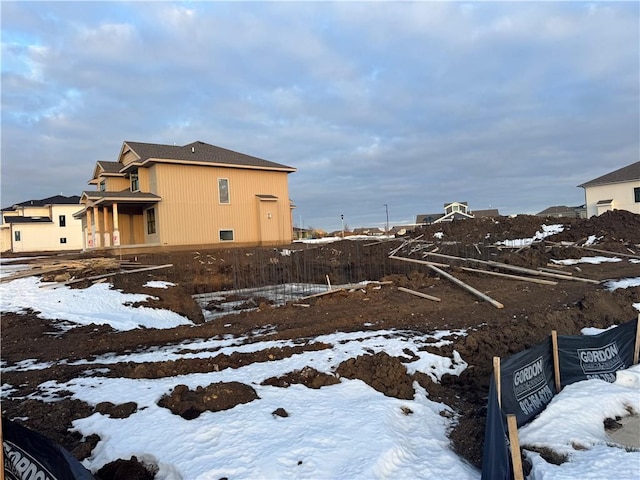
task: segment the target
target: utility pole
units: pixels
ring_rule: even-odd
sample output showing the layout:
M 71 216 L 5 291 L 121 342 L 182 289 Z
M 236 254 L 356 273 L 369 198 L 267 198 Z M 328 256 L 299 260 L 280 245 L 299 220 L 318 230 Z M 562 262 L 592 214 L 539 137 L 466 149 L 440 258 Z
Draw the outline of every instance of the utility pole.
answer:
M 388 204 L 385 203 L 384 206 L 385 206 L 386 216 L 386 223 L 385 234 L 388 235 L 389 229 L 389 219 L 388 208 Z
M 341 229 L 342 233 L 342 238 L 344 238 L 344 216 L 345 215 L 341 214 L 342 230 Z

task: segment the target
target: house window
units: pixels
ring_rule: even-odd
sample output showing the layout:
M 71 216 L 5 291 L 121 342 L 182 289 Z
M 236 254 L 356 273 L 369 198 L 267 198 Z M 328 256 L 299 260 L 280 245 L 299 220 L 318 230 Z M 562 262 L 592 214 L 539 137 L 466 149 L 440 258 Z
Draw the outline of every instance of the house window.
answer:
M 99 185 L 99 190 L 102 191 L 106 191 L 106 181 L 104 180 L 102 180 Z
M 225 178 L 218 178 L 219 201 L 220 204 L 230 204 L 229 187 L 229 180 Z
M 64 215 L 59 215 L 59 226 L 61 227 L 65 227 L 66 225 L 66 216 Z
M 66 244 L 67 242 L 67 241 L 66 237 L 61 237 L 60 239 L 60 243 L 62 244 Z
M 154 208 L 151 208 L 147 210 L 147 232 L 149 235 L 154 234 L 156 233 L 156 229 L 155 210 Z
M 233 230 L 220 230 L 219 233 L 219 237 L 220 241 L 233 241 L 234 239 L 234 235 Z
M 634 190 L 634 198 L 636 203 L 640 203 L 640 187 L 635 187 Z
M 14 239 L 16 242 L 21 241 L 21 232 L 19 231 L 15 231 L 14 234 Z
M 139 191 L 139 180 L 138 171 L 136 170 L 130 174 L 130 185 L 131 191 L 136 192 L 134 191 Z

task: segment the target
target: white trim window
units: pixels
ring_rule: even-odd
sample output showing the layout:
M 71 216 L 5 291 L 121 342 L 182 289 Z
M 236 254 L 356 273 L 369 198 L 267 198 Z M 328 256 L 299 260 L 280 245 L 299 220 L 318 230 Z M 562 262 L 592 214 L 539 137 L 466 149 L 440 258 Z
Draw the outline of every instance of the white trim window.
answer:
M 219 230 L 219 240 L 222 242 L 230 242 L 234 241 L 234 231 L 231 229 L 227 230 Z
M 218 178 L 218 184 L 219 204 L 230 204 L 229 180 L 228 178 Z
M 130 177 L 130 188 L 132 192 L 136 192 L 140 190 L 138 170 L 135 170 L 131 172 Z

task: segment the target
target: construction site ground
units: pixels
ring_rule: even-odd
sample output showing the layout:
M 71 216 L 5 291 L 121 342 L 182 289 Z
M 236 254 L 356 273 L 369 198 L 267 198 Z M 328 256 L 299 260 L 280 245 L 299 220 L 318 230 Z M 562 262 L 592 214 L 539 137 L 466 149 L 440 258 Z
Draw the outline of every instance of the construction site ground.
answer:
M 87 457 L 99 439 L 81 437 L 72 431 L 72 421 L 106 408 L 113 415 L 130 415 L 132 406 L 92 406 L 67 397 L 51 403 L 24 398 L 46 380 L 62 381 L 82 374 L 83 366 L 68 363 L 111 352 L 116 354 L 171 343 L 220 335 L 253 336 L 259 341 L 264 327 L 270 326 L 270 339 L 303 340 L 338 331 L 402 329 L 424 332 L 448 329 L 465 329 L 467 335 L 452 337 L 452 344 L 434 349 L 440 355 L 458 353 L 470 366 L 459 376 L 445 375 L 438 384 L 425 374 L 408 375 L 400 359 L 381 354 L 349 360 L 339 367 L 340 376 L 360 379 L 387 395 L 410 399 L 414 380 L 426 388 L 430 398 L 450 405 L 460 417 L 450 436 L 453 449 L 474 465 L 481 465 L 487 396 L 493 356 L 507 357 L 542 342 L 554 329 L 560 335 L 578 335 L 584 327 L 606 328 L 638 317 L 634 304 L 640 303 L 640 287 L 608 289 L 605 280 L 640 276 L 640 216 L 618 211 L 589 219 L 548 219 L 531 216 L 468 220 L 421 228 L 406 237 L 381 241 L 341 241 L 328 244 L 295 244 L 278 248 L 167 252 L 106 258 L 85 254 L 23 258 L 46 281 L 67 282 L 68 288 L 84 288 L 96 281 L 108 282 L 124 292 L 147 293 L 157 298 L 149 303 L 154 307 L 170 309 L 191 319 L 195 325 L 166 329 L 138 329 L 118 332 L 108 326 L 89 325 L 60 331 L 56 322 L 39 318 L 36 312 L 1 314 L 1 359 L 6 367 L 28 359 L 52 363 L 48 369 L 3 372 L 3 381 L 17 389 L 1 403 L 5 417 L 22 419 L 23 423 L 58 442 L 80 459 Z M 224 321 L 207 321 L 192 295 L 249 285 L 251 278 L 298 280 L 303 277 L 291 273 L 304 267 L 306 281 L 344 283 L 365 280 L 382 282 L 276 306 L 263 299 L 254 299 L 257 308 L 223 317 Z M 211 362 L 195 359 L 176 362 L 109 365 L 109 376 L 150 379 L 212 369 Z M 427 252 L 563 273 L 566 278 L 526 275 L 556 283 L 537 283 L 462 269 L 470 267 L 498 271 L 490 264 L 430 256 Z M 292 351 L 280 350 L 228 355 L 215 359 L 216 369 L 292 355 Z M 448 264 L 442 269 L 503 305 L 501 309 L 453 283 L 426 265 L 389 258 L 390 253 L 400 257 Z M 284 385 L 298 382 L 316 388 L 337 381 L 336 377 L 309 370 L 271 381 Z M 496 242 L 534 237 L 543 225 L 564 224 L 564 231 L 527 246 L 509 248 Z M 622 261 L 568 265 L 553 264 L 552 260 L 596 256 L 617 257 Z M 146 478 L 132 464 L 128 473 L 125 468 L 104 470 L 99 478 Z M 152 291 L 144 286 L 150 279 L 176 283 L 176 288 Z M 403 290 L 399 287 L 441 299 L 435 302 Z M 169 400 L 179 409 L 180 397 Z M 125 268 L 138 273 L 120 273 Z M 148 266 L 164 267 L 145 271 Z M 243 401 L 239 392 L 234 401 Z M 231 401 L 220 395 L 220 402 Z M 586 282 L 571 277 L 597 281 Z

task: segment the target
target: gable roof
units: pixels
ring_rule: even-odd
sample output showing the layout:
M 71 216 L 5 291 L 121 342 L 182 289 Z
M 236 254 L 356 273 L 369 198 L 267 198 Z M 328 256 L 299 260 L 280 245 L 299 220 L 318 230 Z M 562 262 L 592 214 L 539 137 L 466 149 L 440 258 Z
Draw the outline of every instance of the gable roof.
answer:
M 79 204 L 80 196 L 71 196 L 55 195 L 55 196 L 44 198 L 46 199 L 37 199 L 29 200 L 19 203 L 15 204 L 10 207 L 4 208 L 3 211 L 9 210 L 13 210 L 20 207 L 42 207 L 50 205 L 58 205 Z
M 577 186 L 579 187 L 589 187 L 608 184 L 626 182 L 640 180 L 640 160 L 627 166 L 606 174 L 602 176 Z
M 262 169 L 295 172 L 295 168 L 237 152 L 198 141 L 182 146 L 177 146 L 126 141 L 122 145 L 120 157 L 129 149 L 140 159 L 134 163 L 138 165 L 154 161 L 172 161 L 180 163 L 203 164 Z

